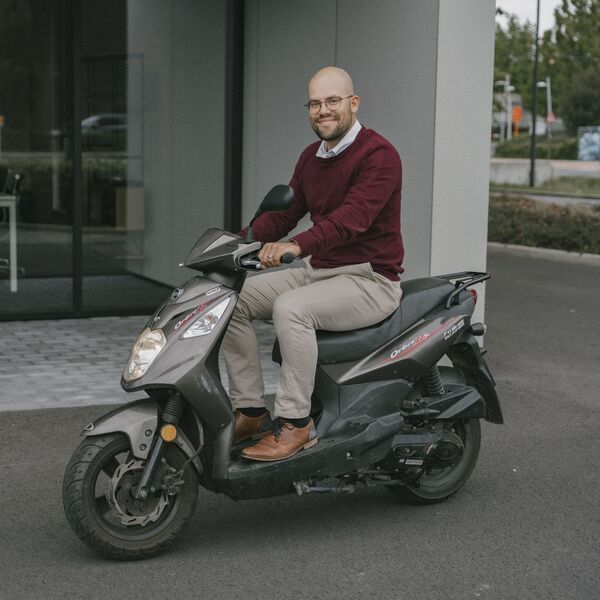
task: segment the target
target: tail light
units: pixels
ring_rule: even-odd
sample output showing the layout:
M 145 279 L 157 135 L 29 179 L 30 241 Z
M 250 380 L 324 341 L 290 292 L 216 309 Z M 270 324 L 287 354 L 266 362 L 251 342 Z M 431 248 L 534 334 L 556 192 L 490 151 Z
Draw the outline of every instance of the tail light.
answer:
M 477 302 L 478 297 L 477 292 L 476 290 L 471 288 L 469 291 L 473 299 L 474 304 L 478 303 Z

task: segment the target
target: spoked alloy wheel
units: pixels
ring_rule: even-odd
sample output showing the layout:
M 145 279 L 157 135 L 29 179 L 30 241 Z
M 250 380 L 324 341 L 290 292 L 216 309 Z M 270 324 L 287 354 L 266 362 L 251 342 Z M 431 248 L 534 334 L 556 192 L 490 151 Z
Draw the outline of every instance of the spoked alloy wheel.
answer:
M 437 468 L 425 473 L 416 483 L 405 486 L 391 486 L 387 488 L 397 499 L 406 504 L 431 504 L 445 500 L 457 492 L 467 480 L 475 466 L 478 457 L 481 439 L 480 423 L 478 419 L 455 421 L 451 426 L 451 431 L 461 438 L 464 444 L 463 453 L 457 464 L 444 468 Z
M 75 532 L 84 542 L 106 557 L 124 560 L 140 559 L 160 553 L 169 546 L 193 514 L 196 504 L 198 489 L 198 478 L 193 466 L 189 463 L 183 472 L 184 485 L 177 495 L 170 496 L 163 490 L 156 490 L 143 500 L 135 499 L 133 493 L 143 471 L 145 461 L 137 459 L 131 455 L 128 438 L 120 433 L 86 438 L 75 451 L 65 473 L 63 484 L 63 503 L 66 516 Z M 186 459 L 184 455 L 176 446 L 168 445 L 160 469 L 181 469 Z

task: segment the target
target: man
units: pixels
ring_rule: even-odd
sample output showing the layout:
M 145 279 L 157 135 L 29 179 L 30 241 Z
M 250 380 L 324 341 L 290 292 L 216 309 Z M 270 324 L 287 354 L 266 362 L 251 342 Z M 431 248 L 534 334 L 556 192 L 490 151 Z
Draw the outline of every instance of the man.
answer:
M 342 331 L 365 327 L 382 321 L 398 307 L 401 295 L 398 273 L 402 273 L 403 245 L 400 230 L 400 201 L 402 174 L 400 157 L 391 144 L 377 133 L 361 126 L 356 117 L 360 102 L 348 73 L 336 67 L 326 67 L 315 74 L 309 82 L 307 107 L 311 126 L 321 141 L 308 146 L 300 156 L 290 183 L 294 191 L 294 199 L 289 210 L 264 214 L 254 222 L 254 238 L 265 243 L 258 256 L 264 268 L 277 267 L 286 252 L 306 259 L 304 267 L 264 273 L 246 280 L 223 343 L 224 356 L 230 380 L 230 394 L 235 411 L 235 443 L 251 438 L 261 440 L 240 453 L 247 459 L 264 461 L 281 460 L 317 443 L 316 429 L 309 415 L 317 360 L 316 330 Z M 255 319 L 272 319 L 279 342 L 282 360 L 272 424 L 264 403 L 264 391 L 257 340 L 251 322 Z M 277 241 L 289 233 L 307 212 L 311 215 L 312 227 L 286 242 Z

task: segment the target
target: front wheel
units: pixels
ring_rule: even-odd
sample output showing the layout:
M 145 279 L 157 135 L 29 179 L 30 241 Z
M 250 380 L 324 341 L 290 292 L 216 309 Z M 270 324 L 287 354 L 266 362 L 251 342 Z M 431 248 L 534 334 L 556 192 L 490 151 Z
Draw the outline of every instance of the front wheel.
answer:
M 479 453 L 481 438 L 480 423 L 478 419 L 471 419 L 454 422 L 449 429 L 460 437 L 464 444 L 463 453 L 458 463 L 450 467 L 433 469 L 425 473 L 415 483 L 404 486 L 391 486 L 387 488 L 397 499 L 406 504 L 431 504 L 445 500 L 457 492 L 467 480 L 475 466 Z
M 80 539 L 104 556 L 113 559 L 130 560 L 145 558 L 162 552 L 170 545 L 194 513 L 198 491 L 198 478 L 193 466 L 187 463 L 183 472 L 183 485 L 177 494 L 169 496 L 166 490 L 161 489 L 154 491 L 144 500 L 135 499 L 133 493 L 144 469 L 145 461 L 137 459 L 131 454 L 128 438 L 122 434 L 110 434 L 85 439 L 75 451 L 66 469 L 63 484 L 63 505 L 68 521 Z M 166 471 L 180 470 L 186 462 L 186 457 L 177 447 L 169 444 L 166 448 L 161 466 Z

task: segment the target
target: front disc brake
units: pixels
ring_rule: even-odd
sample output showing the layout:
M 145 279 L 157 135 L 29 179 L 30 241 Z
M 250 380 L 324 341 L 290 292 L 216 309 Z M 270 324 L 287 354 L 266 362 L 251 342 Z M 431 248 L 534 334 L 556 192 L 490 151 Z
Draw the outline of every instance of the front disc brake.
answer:
M 115 471 L 110 481 L 106 494 L 106 498 L 112 510 L 119 519 L 121 523 L 127 526 L 133 526 L 137 525 L 144 526 L 159 519 L 164 509 L 169 503 L 169 498 L 166 489 L 162 491 L 160 498 L 153 497 L 143 501 L 136 500 L 132 495 L 144 469 L 145 461 L 139 459 L 135 459 L 120 465 Z M 144 509 L 154 500 L 158 500 L 151 511 L 144 513 Z

